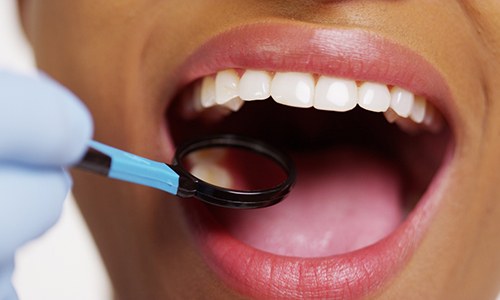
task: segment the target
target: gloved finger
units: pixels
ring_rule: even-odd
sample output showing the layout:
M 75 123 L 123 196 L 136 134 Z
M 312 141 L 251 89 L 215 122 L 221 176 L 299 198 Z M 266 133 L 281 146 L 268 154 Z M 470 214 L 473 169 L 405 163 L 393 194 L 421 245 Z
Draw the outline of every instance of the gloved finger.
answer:
M 14 256 L 4 261 L 0 261 L 0 300 L 14 300 L 18 299 L 17 294 L 12 284 L 12 277 L 14 269 Z
M 17 248 L 26 242 L 39 236 L 52 226 L 58 219 L 61 213 L 63 202 L 69 191 L 71 184 L 71 179 L 67 173 L 61 168 L 29 168 L 10 165 L 0 165 L 0 261 L 12 254 Z
M 92 122 L 90 114 L 83 104 L 67 89 L 44 75 L 33 77 L 17 75 L 0 70 L 0 161 L 12 161 L 48 165 L 64 165 L 73 163 L 79 160 L 85 151 L 92 134 Z

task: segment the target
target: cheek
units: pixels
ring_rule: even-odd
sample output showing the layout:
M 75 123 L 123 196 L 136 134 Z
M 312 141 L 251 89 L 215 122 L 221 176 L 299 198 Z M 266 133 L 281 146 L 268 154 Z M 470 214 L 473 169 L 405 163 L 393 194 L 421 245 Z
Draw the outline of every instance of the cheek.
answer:
M 93 115 L 96 126 L 96 138 L 113 142 L 116 146 L 126 144 L 131 137 L 139 136 L 145 140 L 158 140 L 162 116 L 160 107 L 161 103 L 151 91 L 151 82 L 145 78 L 144 73 L 150 73 L 145 68 L 141 54 L 150 33 L 144 18 L 132 19 L 127 15 L 135 11 L 140 4 L 107 2 L 93 1 L 50 1 L 42 5 L 38 2 L 31 2 L 27 10 L 29 14 L 29 31 L 39 67 L 71 89 L 86 103 Z

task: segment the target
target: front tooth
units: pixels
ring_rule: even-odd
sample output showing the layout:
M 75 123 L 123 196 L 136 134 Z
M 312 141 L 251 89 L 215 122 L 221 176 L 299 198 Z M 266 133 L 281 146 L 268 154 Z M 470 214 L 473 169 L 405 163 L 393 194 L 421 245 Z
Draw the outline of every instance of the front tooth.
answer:
M 353 109 L 357 104 L 358 90 L 355 81 L 325 76 L 321 76 L 316 85 L 314 100 L 314 107 L 317 109 L 344 112 Z
M 293 72 L 288 72 L 284 73 L 276 73 L 271 84 L 271 97 L 278 103 L 290 106 L 306 108 L 313 106 L 314 89 L 315 81 L 312 74 Z
M 236 71 L 232 69 L 221 71 L 217 73 L 215 81 L 215 95 L 217 104 L 221 105 L 237 97 L 238 97 L 238 93 L 239 77 Z
M 414 100 L 414 94 L 406 90 L 399 87 L 393 87 L 391 91 L 391 107 L 400 117 L 406 118 L 409 116 L 413 106 Z
M 271 95 L 270 87 L 271 87 L 272 76 L 269 72 L 263 71 L 247 70 L 243 75 L 240 80 L 238 93 L 241 99 L 248 101 L 255 100 L 263 100 L 269 98 Z
M 367 110 L 375 112 L 382 112 L 386 111 L 389 107 L 391 102 L 391 96 L 389 91 L 386 85 L 382 84 L 369 82 L 364 82 L 359 88 L 359 106 Z
M 420 124 L 424 121 L 426 108 L 427 102 L 423 97 L 417 96 L 415 99 L 410 115 L 411 120 L 412 120 L 416 123 Z
M 208 108 L 213 106 L 216 104 L 215 97 L 215 79 L 211 76 L 205 76 L 202 82 L 201 93 L 201 104 L 204 108 Z

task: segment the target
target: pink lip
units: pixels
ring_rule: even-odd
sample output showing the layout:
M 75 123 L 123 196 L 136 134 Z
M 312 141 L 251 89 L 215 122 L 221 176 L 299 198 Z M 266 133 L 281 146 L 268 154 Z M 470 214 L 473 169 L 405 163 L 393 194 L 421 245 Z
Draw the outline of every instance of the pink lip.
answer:
M 259 298 L 280 298 L 284 299 L 307 298 L 357 299 L 377 291 L 399 272 L 416 250 L 437 209 L 440 191 L 445 187 L 453 155 L 451 146 L 438 173 L 417 206 L 399 228 L 389 236 L 373 245 L 350 253 L 321 258 L 304 258 L 279 256 L 251 248 L 228 234 L 226 230 L 220 227 L 203 205 L 187 201 L 185 210 L 200 249 L 209 266 L 231 287 L 246 295 Z M 236 68 L 281 71 L 297 71 L 379 82 L 402 87 L 424 96 L 441 111 L 453 127 L 455 112 L 447 84 L 437 71 L 424 58 L 410 50 L 371 33 L 354 29 L 329 29 L 300 25 L 262 23 L 238 27 L 213 38 L 199 48 L 178 71 L 181 86 L 203 76 L 228 68 Z
M 373 81 L 401 87 L 411 91 L 415 94 L 424 96 L 438 108 L 452 126 L 456 116 L 448 86 L 437 70 L 424 58 L 411 50 L 372 33 L 358 29 L 343 29 L 321 28 L 305 25 L 257 23 L 236 28 L 215 36 L 203 45 L 177 70 L 179 88 L 198 78 L 215 73 L 220 70 L 230 68 L 253 69 L 275 71 L 288 71 L 305 72 L 364 81 Z

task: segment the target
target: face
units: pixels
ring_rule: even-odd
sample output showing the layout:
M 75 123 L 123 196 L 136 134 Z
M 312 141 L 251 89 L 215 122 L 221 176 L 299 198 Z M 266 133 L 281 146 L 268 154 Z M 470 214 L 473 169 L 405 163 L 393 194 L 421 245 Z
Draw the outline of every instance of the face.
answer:
M 234 211 L 210 207 L 193 200 L 181 200 L 162 192 L 75 171 L 74 194 L 99 247 L 119 299 L 198 298 L 235 299 L 239 298 L 426 299 L 487 299 L 495 297 L 500 279 L 500 187 L 498 180 L 500 137 L 500 56 L 500 3 L 494 0 L 437 2 L 427 1 L 316 1 L 204 0 L 139 1 L 21 1 L 23 24 L 34 49 L 39 67 L 73 90 L 88 106 L 95 120 L 95 139 L 158 161 L 171 161 L 175 147 L 184 140 L 212 133 L 229 132 L 256 137 L 275 145 L 292 156 L 297 167 L 298 181 L 289 198 L 275 207 L 250 211 Z M 228 166 L 217 163 L 202 167 L 222 179 Z

